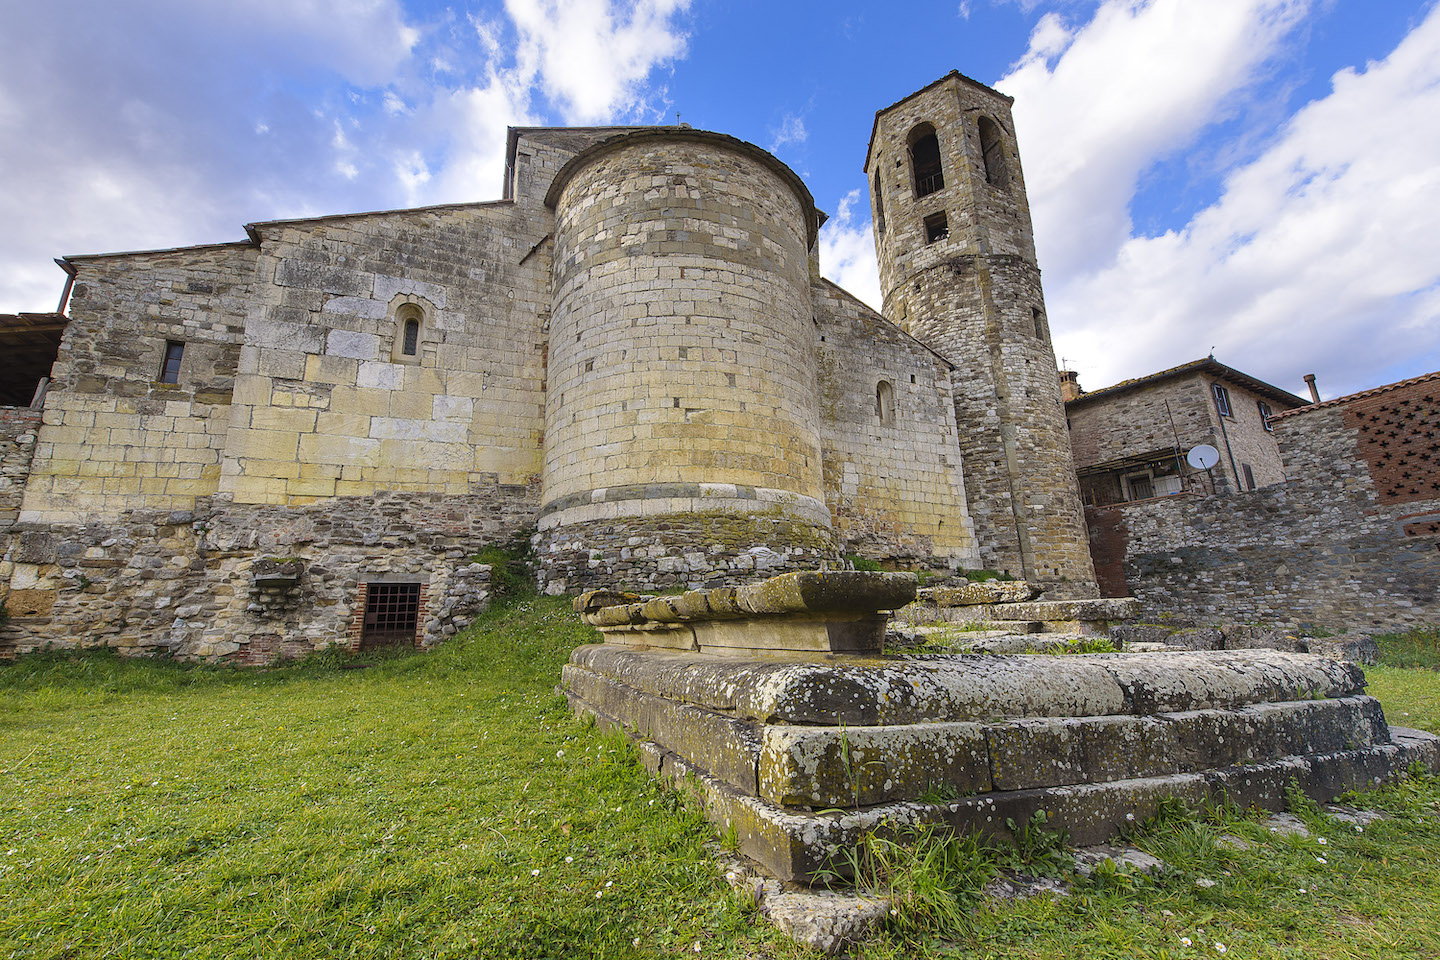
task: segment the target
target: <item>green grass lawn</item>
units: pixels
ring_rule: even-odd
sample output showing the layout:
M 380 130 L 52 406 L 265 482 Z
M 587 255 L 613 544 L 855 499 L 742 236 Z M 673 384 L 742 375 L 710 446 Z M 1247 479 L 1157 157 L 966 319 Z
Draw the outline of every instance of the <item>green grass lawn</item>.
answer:
M 382 659 L 367 669 L 346 669 L 338 656 L 263 673 L 86 656 L 31 657 L 0 667 L 0 958 L 123 957 L 622 957 L 670 955 L 789 958 L 808 955 L 769 928 L 720 878 L 706 850 L 714 835 L 696 811 L 646 775 L 624 744 L 572 719 L 553 689 L 569 649 L 592 638 L 561 601 L 535 600 L 488 614 L 462 637 L 435 653 Z M 1356 832 L 1302 810 L 1328 842 L 1275 839 L 1248 821 L 1183 816 L 1156 826 L 1138 840 L 1177 868 L 1159 881 L 1110 877 L 1078 886 L 1073 897 L 981 908 L 944 922 L 927 920 L 936 897 L 969 905 L 976 879 L 1014 856 L 965 850 L 911 871 L 895 926 L 861 952 L 863 957 L 1214 957 L 1218 941 L 1235 957 L 1440 957 L 1440 784 L 1423 779 L 1366 798 L 1395 812 L 1397 819 Z M 1436 730 L 1440 719 L 1440 672 L 1382 666 L 1371 671 L 1372 685 L 1394 723 Z M 1233 853 L 1213 844 L 1223 831 L 1247 836 L 1257 849 Z

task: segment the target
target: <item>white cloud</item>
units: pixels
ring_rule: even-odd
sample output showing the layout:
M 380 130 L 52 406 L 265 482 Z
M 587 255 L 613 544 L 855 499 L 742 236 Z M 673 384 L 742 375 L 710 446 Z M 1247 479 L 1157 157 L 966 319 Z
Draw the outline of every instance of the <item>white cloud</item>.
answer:
M 637 0 L 627 7 L 612 0 L 506 0 L 506 7 L 519 34 L 517 65 L 521 73 L 536 76 L 568 123 L 593 124 L 644 105 L 640 87 L 652 69 L 685 55 L 686 38 L 671 21 L 675 15 L 688 9 L 690 0 Z
M 1335 74 L 1332 93 L 1297 112 L 1259 157 L 1229 173 L 1220 199 L 1178 231 L 1124 241 L 1111 264 L 1066 278 L 1049 300 L 1052 318 L 1060 314 L 1076 334 L 1059 337 L 1068 356 L 1080 356 L 1096 373 L 1092 387 L 1204 355 L 1213 343 L 1220 360 L 1299 391 L 1299 373 L 1316 372 L 1328 396 L 1376 385 L 1376 373 L 1395 369 L 1405 376 L 1440 366 L 1440 232 L 1433 229 L 1430 213 L 1440 209 L 1440 8 L 1433 11 L 1384 61 Z
M 1041 17 L 1032 31 L 1028 50 L 1022 62 L 1046 61 L 1060 54 L 1068 47 L 1074 36 L 1058 13 L 1050 12 Z
M 9 5 L 0 30 L 0 179 L 12 188 L 0 191 L 0 217 L 17 228 L 0 234 L 0 311 L 52 309 L 64 278 L 49 259 L 61 255 L 239 240 L 243 222 L 415 204 L 489 199 L 500 195 L 506 125 L 551 121 L 535 106 L 543 89 L 565 108 L 567 121 L 612 122 L 656 94 L 647 84 L 650 70 L 684 54 L 685 38 L 675 23 L 689 0 L 515 0 L 524 24 L 497 8 L 491 20 L 477 21 L 440 9 L 427 22 L 407 13 L 400 0 L 260 0 L 243 4 L 197 3 L 190 0 L 74 0 L 73 16 L 58 17 L 44 4 Z
M 800 144 L 805 142 L 808 136 L 803 118 L 794 114 L 787 114 L 782 120 L 779 126 L 770 130 L 771 140 L 768 150 L 773 153 L 788 144 Z
M 1106 0 L 1087 24 L 1071 33 L 1051 13 L 1042 18 L 1032 35 L 1031 50 L 997 86 L 1016 98 L 1014 113 L 1023 156 L 1041 266 L 1048 274 L 1064 276 L 1108 263 L 1132 230 L 1127 208 L 1143 170 L 1192 143 L 1200 132 L 1221 116 L 1258 73 L 1309 6 L 1308 0 L 1210 0 L 1202 5 L 1184 0 Z
M 839 203 L 836 214 L 821 227 L 818 240 L 820 269 L 823 275 L 878 311 L 882 305 L 877 262 L 870 220 L 857 221 L 851 211 L 856 204 L 862 202 L 860 189 L 850 191 Z
M 383 104 L 387 113 L 393 116 L 410 112 L 408 107 L 404 100 L 397 95 L 392 91 L 387 91 L 384 96 Z

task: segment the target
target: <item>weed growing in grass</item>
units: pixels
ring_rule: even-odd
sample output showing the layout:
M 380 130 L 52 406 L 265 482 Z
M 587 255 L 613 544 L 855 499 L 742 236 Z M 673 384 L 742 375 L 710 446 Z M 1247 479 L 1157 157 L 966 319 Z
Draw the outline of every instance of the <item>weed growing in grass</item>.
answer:
M 491 584 L 499 598 L 510 601 L 522 599 L 536 595 L 536 581 L 533 549 L 530 542 L 530 534 L 526 531 L 505 544 L 487 547 L 469 559 L 491 566 Z
M 1009 573 L 987 569 L 961 571 L 962 575 L 971 582 L 983 582 L 991 580 L 1004 581 L 1014 581 L 1015 577 Z
M 978 902 L 982 888 L 997 872 L 996 860 L 989 846 L 975 836 L 962 836 L 931 826 L 908 829 L 892 838 L 868 836 L 849 866 L 859 888 L 891 900 L 893 928 L 902 940 L 911 941 L 928 934 L 954 935 L 968 928 L 968 911 Z
M 1378 662 L 1385 666 L 1405 668 L 1426 668 L 1440 671 L 1440 626 L 1432 625 L 1413 628 L 1405 631 L 1378 635 L 1374 636 L 1379 652 Z
M 1014 849 L 1006 850 L 1005 865 L 1016 871 L 1038 876 L 1059 877 L 1073 869 L 1073 861 L 1066 851 L 1067 833 L 1050 829 L 1048 817 L 1044 810 L 1037 810 L 1028 821 L 1018 824 L 1011 818 L 1006 818 L 1005 823 L 1014 838 Z
M 1047 649 L 1042 652 L 1060 655 L 1073 654 L 1114 653 L 1119 651 L 1109 638 L 1101 636 L 1099 637 L 1083 637 L 1067 642 L 1063 645 Z

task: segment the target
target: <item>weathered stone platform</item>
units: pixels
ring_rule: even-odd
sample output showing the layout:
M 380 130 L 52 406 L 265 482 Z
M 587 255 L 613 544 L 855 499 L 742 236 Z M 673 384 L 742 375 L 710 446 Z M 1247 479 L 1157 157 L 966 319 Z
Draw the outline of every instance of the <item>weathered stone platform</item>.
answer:
M 1378 702 L 1364 695 L 1364 674 L 1352 664 L 1312 655 L 1263 650 L 1156 654 L 1034 655 L 920 655 L 772 650 L 756 655 L 700 641 L 707 603 L 729 622 L 742 616 L 741 595 L 760 617 L 811 621 L 811 637 L 831 635 L 813 624 L 869 622 L 818 574 L 793 574 L 716 598 L 717 591 L 606 606 L 597 594 L 576 601 L 606 633 L 607 643 L 578 648 L 564 671 L 563 687 L 573 707 L 634 736 L 655 772 L 673 776 L 695 775 L 715 821 L 735 829 L 743 852 L 784 880 L 810 881 L 867 832 L 925 823 L 1003 834 L 1007 818 L 1023 824 L 1040 808 L 1078 844 L 1102 842 L 1173 795 L 1194 804 L 1227 796 L 1240 804 L 1279 808 L 1292 781 L 1318 800 L 1393 777 L 1415 761 L 1440 770 L 1440 738 L 1388 727 Z M 863 595 L 891 603 L 914 583 L 892 575 L 851 573 L 845 579 Z M 693 645 L 671 644 L 675 633 L 650 624 L 688 623 Z M 663 637 L 660 650 L 639 647 L 650 636 Z M 647 620 L 651 608 L 672 620 Z
M 1110 598 L 1067 600 L 1034 600 L 1035 589 L 1023 581 L 991 581 L 958 587 L 937 587 L 918 590 L 914 602 L 896 611 L 896 620 L 913 624 L 954 623 L 976 628 L 991 628 L 1019 633 L 1061 632 L 1092 636 L 1106 635 L 1113 626 L 1134 617 L 1138 611 L 1138 601 L 1132 598 Z
M 611 643 L 640 648 L 663 648 L 715 653 L 785 654 L 795 652 L 880 653 L 889 610 L 908 604 L 915 597 L 916 579 L 913 574 L 875 574 L 852 571 L 790 573 L 739 587 L 726 587 L 648 598 L 602 590 L 588 592 L 575 599 L 574 608 Z

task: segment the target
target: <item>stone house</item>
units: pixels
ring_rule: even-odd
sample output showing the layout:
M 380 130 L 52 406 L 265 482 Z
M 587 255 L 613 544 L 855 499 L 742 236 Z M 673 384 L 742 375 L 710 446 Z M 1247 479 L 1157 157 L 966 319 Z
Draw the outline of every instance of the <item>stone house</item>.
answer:
M 249 223 L 242 241 L 176 249 L 68 257 L 51 380 L 38 410 L 21 389 L 1 421 L 0 589 L 12 614 L 0 650 L 75 643 L 256 663 L 330 644 L 434 643 L 463 626 L 488 597 L 487 569 L 470 560 L 483 546 L 531 537 L 544 588 L 712 586 L 862 556 L 892 567 L 1005 569 L 1070 596 L 1097 592 L 1064 426 L 1008 97 L 955 72 L 877 113 L 865 164 L 875 210 L 886 309 L 877 313 L 819 275 L 815 238 L 823 219 L 801 178 L 765 150 L 723 134 L 675 127 L 511 128 L 501 201 Z M 26 338 L 16 317 L 0 335 Z
M 1229 493 L 1252 490 L 1282 482 L 1286 477 L 1274 435 L 1275 416 L 1306 404 L 1302 399 L 1208 357 L 1092 392 L 1081 391 L 1074 371 L 1061 372 L 1061 386 L 1082 499 L 1088 506 L 1105 506 L 1189 492 Z M 1192 467 L 1186 460 L 1187 453 L 1199 444 L 1209 444 L 1219 452 L 1219 463 L 1208 472 Z
M 1276 413 L 1272 423 L 1285 479 L 1244 496 L 1163 497 L 1129 504 L 1085 508 L 1102 591 L 1108 596 L 1136 596 L 1149 616 L 1184 620 L 1277 623 L 1305 630 L 1390 629 L 1440 620 L 1440 371 L 1339 398 Z

